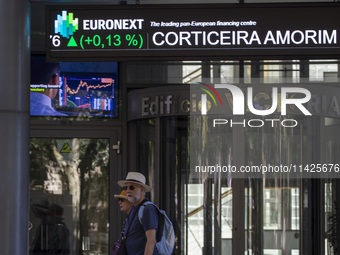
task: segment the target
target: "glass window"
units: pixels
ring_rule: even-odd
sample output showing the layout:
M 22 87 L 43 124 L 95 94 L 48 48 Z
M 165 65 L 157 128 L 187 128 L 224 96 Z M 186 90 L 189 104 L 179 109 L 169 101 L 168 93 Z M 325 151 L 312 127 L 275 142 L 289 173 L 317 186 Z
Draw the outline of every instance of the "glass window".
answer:
M 338 61 L 334 60 L 326 60 L 322 61 L 312 60 L 311 59 L 309 67 L 310 79 L 311 82 L 337 82 L 338 80 Z
M 105 139 L 66 139 L 32 138 L 30 142 L 30 201 L 31 205 L 30 216 L 30 228 L 29 237 L 31 254 L 67 254 L 93 254 L 107 255 L 109 250 L 108 241 L 109 217 L 108 219 L 109 205 L 109 141 Z
M 265 189 L 264 192 L 264 229 L 277 229 L 275 230 L 281 229 L 281 219 L 281 200 L 282 202 L 281 194 L 281 190 L 279 189 Z
M 336 233 L 337 229 L 336 224 L 336 209 L 334 208 L 333 201 L 333 193 L 334 191 L 333 186 L 331 181 L 329 181 L 324 184 L 325 192 L 325 234 L 326 232 L 325 241 L 325 254 L 335 254 L 336 240 Z
M 300 195 L 299 193 L 300 189 L 296 188 L 292 188 L 290 189 L 291 195 L 291 229 L 294 230 L 298 230 L 300 227 L 300 205 L 299 207 L 300 201 Z
M 188 252 L 187 255 L 201 254 L 204 241 L 204 232 L 203 223 L 204 219 L 203 214 L 203 188 L 202 184 L 187 184 L 188 196 L 188 200 L 189 204 L 187 209 L 189 213 L 187 218 L 188 220 L 187 224 L 188 230 L 187 242 L 188 246 L 187 248 Z M 190 205 L 190 200 L 191 202 L 192 205 Z
M 201 81 L 202 73 L 201 61 L 196 62 L 198 63 L 192 62 L 191 63 L 184 62 L 183 69 L 183 83 L 192 83 L 199 82 Z

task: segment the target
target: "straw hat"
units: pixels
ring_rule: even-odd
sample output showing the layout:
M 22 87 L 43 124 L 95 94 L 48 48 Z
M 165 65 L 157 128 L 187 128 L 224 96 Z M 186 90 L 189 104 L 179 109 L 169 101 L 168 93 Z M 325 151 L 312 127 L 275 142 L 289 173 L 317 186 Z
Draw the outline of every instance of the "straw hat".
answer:
M 123 199 L 127 199 L 126 191 L 125 190 L 121 190 L 123 191 L 118 195 L 114 195 L 115 198 L 117 199 L 122 198 Z
M 121 180 L 116 183 L 121 187 L 125 186 L 126 183 L 135 183 L 140 185 L 144 187 L 145 191 L 146 192 L 147 192 L 151 191 L 151 187 L 148 185 L 146 185 L 146 179 L 144 175 L 138 172 L 129 172 L 127 175 L 126 180 Z

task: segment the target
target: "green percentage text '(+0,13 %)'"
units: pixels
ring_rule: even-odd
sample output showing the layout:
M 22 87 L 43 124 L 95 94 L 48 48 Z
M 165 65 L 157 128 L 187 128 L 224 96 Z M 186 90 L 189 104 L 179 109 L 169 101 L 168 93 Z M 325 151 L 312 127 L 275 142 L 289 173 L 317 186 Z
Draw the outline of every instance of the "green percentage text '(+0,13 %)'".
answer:
M 135 47 L 141 49 L 143 45 L 143 39 L 142 35 L 138 34 L 128 34 L 124 36 L 117 34 L 115 35 L 108 35 L 107 37 L 103 38 L 99 35 L 89 36 L 82 35 L 80 39 L 80 45 L 82 49 L 88 48 L 85 46 L 92 46 L 104 48 L 111 47 Z

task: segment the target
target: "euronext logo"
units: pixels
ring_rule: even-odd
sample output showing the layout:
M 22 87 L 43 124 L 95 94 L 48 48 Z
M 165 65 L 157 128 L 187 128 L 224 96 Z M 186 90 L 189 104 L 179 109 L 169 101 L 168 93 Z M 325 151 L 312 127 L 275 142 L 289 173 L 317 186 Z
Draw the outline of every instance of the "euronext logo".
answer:
M 67 11 L 62 11 L 62 12 L 61 16 L 60 14 L 57 15 L 57 19 L 55 20 L 54 25 L 55 34 L 59 34 L 58 33 L 63 37 L 68 38 L 74 34 L 78 29 L 78 18 L 75 18 L 74 20 L 73 13 L 67 13 Z

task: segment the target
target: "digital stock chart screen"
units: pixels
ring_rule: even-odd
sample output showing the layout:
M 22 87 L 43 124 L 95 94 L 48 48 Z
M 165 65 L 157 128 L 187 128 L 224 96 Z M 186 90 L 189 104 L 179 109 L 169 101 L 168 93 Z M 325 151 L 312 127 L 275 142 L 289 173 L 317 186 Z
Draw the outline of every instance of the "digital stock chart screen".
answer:
M 117 117 L 117 87 L 115 77 L 111 74 L 103 74 L 73 73 L 60 73 L 60 87 L 57 100 L 56 101 L 56 110 L 66 113 L 68 115 L 78 115 L 80 113 L 93 116 Z
M 142 5 L 124 6 L 110 5 L 46 6 L 46 56 L 51 60 L 73 61 L 77 59 L 109 59 L 113 61 L 119 61 L 141 59 L 190 59 L 238 57 L 281 56 L 294 56 L 298 55 L 319 56 L 339 55 L 340 46 L 339 33 L 340 21 L 338 17 L 340 7 L 338 3 L 324 5 L 320 4 L 273 5 L 261 4 L 244 6 L 227 4 L 221 5 Z

